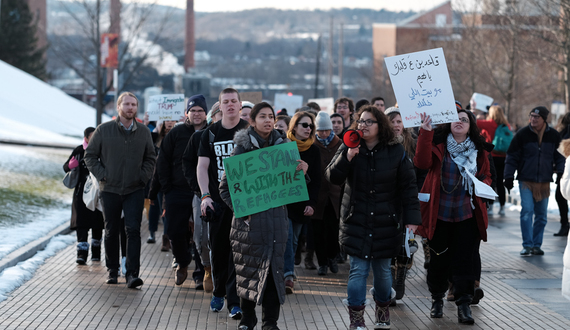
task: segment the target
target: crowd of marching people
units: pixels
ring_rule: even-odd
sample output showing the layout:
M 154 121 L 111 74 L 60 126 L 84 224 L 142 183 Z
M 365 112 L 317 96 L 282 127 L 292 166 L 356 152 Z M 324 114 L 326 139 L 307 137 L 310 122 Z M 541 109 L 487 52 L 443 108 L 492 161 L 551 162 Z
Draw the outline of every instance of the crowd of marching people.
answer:
M 345 303 L 350 316 L 350 329 L 366 329 L 364 318 L 369 271 L 373 275 L 374 329 L 390 329 L 390 307 L 405 296 L 405 281 L 417 246 L 413 234 L 421 236 L 427 274 L 426 283 L 432 297 L 431 318 L 443 317 L 443 299 L 455 301 L 459 324 L 474 324 L 470 307 L 482 299 L 480 243 L 487 240 L 488 217 L 493 213 L 493 200 L 477 196 L 475 184 L 491 185 L 498 194 L 498 216 L 505 216 L 506 190 L 512 190 L 517 179 L 521 197 L 521 230 L 523 238 L 521 256 L 543 255 L 542 244 L 551 181 L 557 172 L 556 199 L 560 206 L 561 228 L 555 236 L 568 236 L 568 205 L 564 196 L 568 178 L 563 179 L 565 157 L 556 150 L 562 140 L 570 137 L 570 117 L 567 113 L 556 130 L 547 124 L 549 110 L 542 106 L 530 110 L 529 124 L 514 134 L 502 108 L 496 104 L 483 111 L 456 103 L 458 121 L 434 126 L 429 114 L 421 113 L 421 127 L 404 128 L 401 110 L 396 106 L 386 108 L 383 97 L 355 102 L 344 96 L 335 101 L 333 114 L 322 111 L 317 103 L 309 103 L 290 116 L 284 108 L 277 111 L 269 103 L 241 100 L 238 90 L 227 88 L 220 93 L 218 102 L 209 108 L 203 95 L 189 97 L 184 116 L 180 121 L 153 122 L 136 119 L 139 102 L 135 95 L 125 91 L 117 100 L 118 115 L 113 121 L 85 129 L 84 143 L 73 150 L 63 170 L 77 173 L 72 209 L 72 226 L 77 232 L 77 264 L 86 264 L 91 247 L 91 261 L 100 261 L 103 245 L 108 284 L 117 284 L 122 272 L 130 289 L 144 285 L 140 275 L 141 227 L 144 208 L 148 216 L 149 244 L 159 243 L 161 251 L 172 251 L 175 286 L 183 285 L 190 275 L 197 289 L 212 293 L 210 308 L 214 313 L 226 309 L 240 330 L 254 329 L 258 323 L 255 306 L 262 305 L 262 330 L 277 329 L 281 305 L 295 290 L 295 265 L 303 265 L 320 276 L 339 272 L 339 263 L 350 263 Z M 306 183 L 308 199 L 241 217 L 235 217 L 229 183 L 223 165 L 226 158 L 289 142 L 294 142 L 299 153 L 296 168 Z M 85 194 L 98 185 L 99 208 L 85 202 Z M 163 234 L 157 233 L 160 221 L 163 225 Z M 196 268 L 188 269 L 193 260 Z

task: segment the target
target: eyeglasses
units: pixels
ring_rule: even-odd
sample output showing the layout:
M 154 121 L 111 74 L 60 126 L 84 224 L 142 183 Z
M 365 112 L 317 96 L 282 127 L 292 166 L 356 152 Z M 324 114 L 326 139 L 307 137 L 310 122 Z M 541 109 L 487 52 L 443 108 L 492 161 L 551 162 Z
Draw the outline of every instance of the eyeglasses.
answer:
M 367 120 L 356 120 L 357 124 L 362 124 L 366 126 L 370 126 L 376 123 L 378 123 L 378 121 L 374 121 L 369 119 Z
M 542 117 L 539 115 L 534 115 L 532 114 L 528 116 L 532 119 L 537 119 Z
M 339 105 L 338 104 L 337 109 L 341 109 L 346 110 L 350 108 L 347 106 Z
M 309 128 L 314 129 L 315 125 L 314 124 L 302 123 L 297 124 L 300 125 L 304 128 L 306 128 L 311 127 Z
M 465 117 L 460 117 L 459 120 L 460 122 L 468 124 L 470 123 L 469 119 Z

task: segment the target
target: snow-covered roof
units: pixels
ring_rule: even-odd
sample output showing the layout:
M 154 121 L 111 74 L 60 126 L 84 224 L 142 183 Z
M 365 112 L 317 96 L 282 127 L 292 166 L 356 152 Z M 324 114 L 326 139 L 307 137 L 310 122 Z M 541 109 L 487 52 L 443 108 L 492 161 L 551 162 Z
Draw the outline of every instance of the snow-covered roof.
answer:
M 84 129 L 90 126 L 96 127 L 96 109 L 68 95 L 59 89 L 50 85 L 35 77 L 0 60 L 0 140 L 14 142 L 20 142 L 45 145 L 66 145 L 75 146 L 81 143 Z M 111 118 L 104 115 L 103 121 L 107 121 Z

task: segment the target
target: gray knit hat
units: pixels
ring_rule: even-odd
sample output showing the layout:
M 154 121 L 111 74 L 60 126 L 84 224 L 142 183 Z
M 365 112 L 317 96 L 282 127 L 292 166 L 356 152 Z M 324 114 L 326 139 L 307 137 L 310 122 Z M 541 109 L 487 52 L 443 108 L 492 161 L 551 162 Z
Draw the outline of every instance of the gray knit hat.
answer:
M 316 118 L 316 129 L 317 131 L 321 130 L 332 130 L 332 122 L 331 122 L 329 114 L 323 111 L 319 111 L 318 114 Z

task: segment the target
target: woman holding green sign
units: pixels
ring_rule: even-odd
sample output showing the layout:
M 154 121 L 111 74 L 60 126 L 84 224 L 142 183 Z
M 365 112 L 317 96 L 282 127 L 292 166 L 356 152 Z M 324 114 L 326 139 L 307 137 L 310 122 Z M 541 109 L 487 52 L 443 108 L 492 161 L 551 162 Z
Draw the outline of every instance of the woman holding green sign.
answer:
M 421 222 L 421 217 L 414 168 L 403 147 L 395 137 L 389 118 L 374 106 L 362 106 L 351 128 L 360 130 L 363 134 L 360 144 L 354 148 L 349 148 L 343 143 L 326 169 L 325 176 L 332 184 L 340 185 L 345 183 L 341 206 L 340 241 L 342 248 L 350 257 L 350 268 L 347 289 L 348 298 L 344 302 L 348 306 L 350 321 L 350 329 L 365 329 L 364 314 L 366 295 L 366 285 L 370 267 L 373 272 L 373 297 L 376 304 L 374 329 L 390 329 L 389 307 L 391 300 L 391 285 L 392 279 L 390 267 L 392 258 L 399 254 L 403 239 L 403 226 L 414 231 Z
M 286 206 L 279 206 L 241 218 L 233 218 L 230 236 L 231 244 L 236 271 L 237 292 L 240 299 L 240 304 L 243 314 L 238 329 L 243 330 L 251 330 L 257 325 L 257 319 L 255 309 L 256 304 L 261 304 L 263 312 L 263 329 L 278 329 L 277 322 L 279 318 L 280 306 L 285 300 L 285 290 L 283 274 L 285 249 L 287 242 L 289 226 Z M 285 143 L 290 141 L 281 133 L 274 129 L 275 119 L 274 109 L 267 103 L 263 102 L 254 106 L 250 113 L 250 127 L 237 132 L 234 137 L 235 146 L 231 156 L 238 155 L 259 149 Z M 233 207 L 226 175 L 224 173 L 220 186 L 220 196 L 233 212 Z M 296 170 L 304 167 L 301 163 Z

